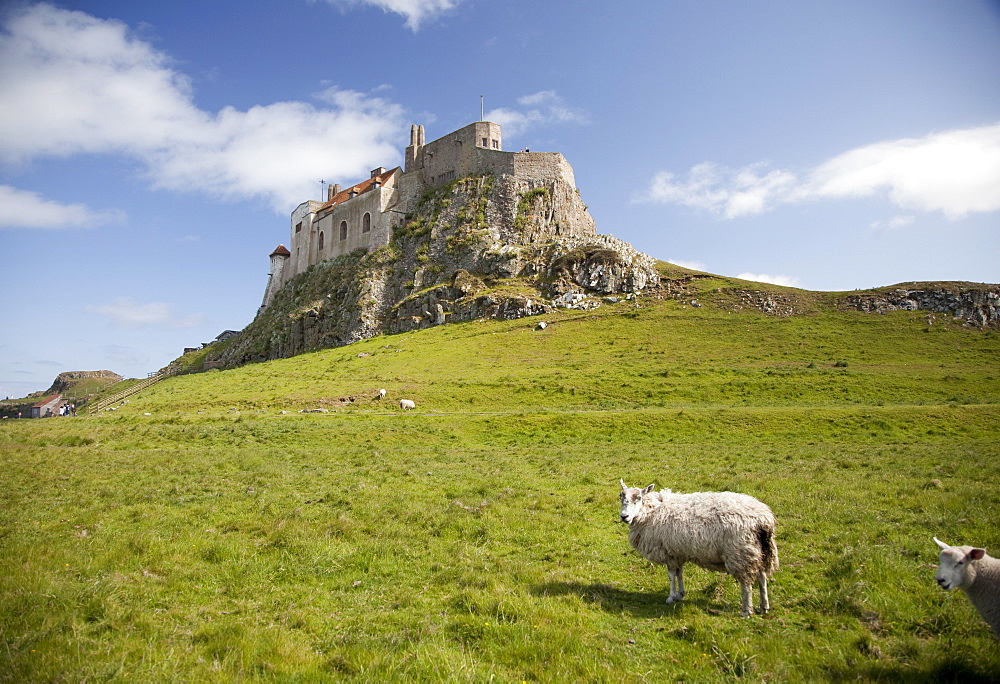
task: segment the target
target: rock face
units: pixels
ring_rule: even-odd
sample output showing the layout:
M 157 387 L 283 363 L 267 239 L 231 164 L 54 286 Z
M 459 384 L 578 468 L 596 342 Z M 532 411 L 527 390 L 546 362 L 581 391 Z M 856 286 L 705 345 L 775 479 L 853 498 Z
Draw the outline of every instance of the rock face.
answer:
M 900 286 L 881 292 L 849 295 L 846 300 L 852 307 L 865 312 L 884 313 L 900 310 L 932 312 L 951 316 L 968 324 L 980 327 L 995 327 L 1000 325 L 1000 289 L 996 286 L 978 286 L 967 283 L 938 283 L 932 288 L 916 284 L 907 288 Z
M 601 296 L 633 294 L 659 283 L 655 260 L 613 236 L 596 234 L 594 223 L 574 186 L 554 181 L 534 185 L 519 178 L 483 176 L 466 177 L 428 192 L 402 225 L 395 227 L 389 245 L 367 252 L 361 250 L 319 263 L 291 279 L 238 337 L 214 358 L 227 366 L 296 355 L 311 350 L 343 345 L 383 333 L 396 333 L 453 322 L 487 318 L 511 319 L 544 313 L 559 307 L 587 308 Z
M 99 371 L 77 371 L 60 373 L 46 393 L 51 394 L 63 393 L 69 388 L 83 380 L 99 380 L 103 384 L 110 384 L 122 381 L 123 377 L 116 373 L 106 370 Z

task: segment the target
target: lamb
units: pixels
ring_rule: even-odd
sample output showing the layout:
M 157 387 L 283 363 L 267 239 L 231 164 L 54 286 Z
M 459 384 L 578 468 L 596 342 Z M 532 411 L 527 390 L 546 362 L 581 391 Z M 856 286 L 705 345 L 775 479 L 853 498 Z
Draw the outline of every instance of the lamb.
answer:
M 383 399 L 386 395 L 386 390 L 384 389 L 378 389 L 376 399 L 379 400 Z
M 989 556 L 983 548 L 976 548 L 969 546 L 950 546 L 934 537 L 934 540 L 940 548 L 939 565 L 936 575 L 936 581 L 946 591 L 957 588 L 963 591 L 993 631 L 996 637 L 1000 640 L 1000 559 Z
M 402 410 L 415 409 L 415 403 L 411 400 L 405 399 L 400 399 L 400 407 Z
M 629 487 L 621 480 L 621 520 L 629 525 L 629 542 L 643 557 L 655 563 L 666 565 L 670 579 L 670 593 L 666 602 L 670 604 L 681 601 L 685 596 L 683 564 L 690 562 L 706 569 L 730 574 L 739 582 L 741 590 L 741 617 L 753 615 L 752 586 L 756 580 L 759 590 L 759 610 L 765 614 L 770 608 L 766 581 L 779 567 L 775 535 L 776 519 L 768 506 L 751 496 L 729 492 L 672 493 L 670 489 L 653 492 L 653 484 L 643 489 Z

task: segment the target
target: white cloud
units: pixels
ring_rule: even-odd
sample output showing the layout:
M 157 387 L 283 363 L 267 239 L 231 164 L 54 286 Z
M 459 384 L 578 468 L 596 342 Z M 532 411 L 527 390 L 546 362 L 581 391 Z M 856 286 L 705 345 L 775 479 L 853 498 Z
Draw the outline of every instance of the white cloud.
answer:
M 635 201 L 682 205 L 711 212 L 728 219 L 763 213 L 783 204 L 829 199 L 857 198 L 883 195 L 900 208 L 915 211 L 940 211 L 953 220 L 967 214 L 1000 211 L 1000 124 L 932 134 L 922 138 L 887 141 L 854 149 L 839 155 L 802 174 L 781 170 L 768 170 L 765 164 L 757 164 L 734 170 L 710 163 L 695 165 L 683 178 L 668 172 L 657 172 L 646 191 L 636 197 Z
M 45 199 L 38 193 L 23 190 L 0 184 L 0 228 L 33 228 L 56 229 L 93 227 L 111 222 L 122 222 L 126 218 L 121 211 L 94 211 L 82 204 L 63 204 Z
M 169 304 L 159 302 L 140 304 L 133 302 L 131 298 L 125 297 L 119 297 L 112 302 L 102 305 L 87 307 L 87 311 L 110 318 L 117 329 L 136 329 L 149 326 L 171 328 L 186 328 L 198 325 L 203 322 L 203 317 L 199 314 L 184 316 L 179 316 L 174 313 Z
M 39 157 L 94 153 L 119 153 L 140 160 L 155 187 L 205 193 L 227 199 L 261 198 L 283 213 L 314 194 L 319 178 L 351 179 L 364 174 L 373 164 L 398 156 L 394 139 L 402 129 L 402 108 L 381 98 L 331 87 L 315 96 L 317 103 L 281 102 L 253 107 L 246 111 L 226 108 L 216 114 L 199 109 L 192 100 L 189 79 L 172 68 L 171 59 L 132 35 L 123 23 L 40 4 L 11 12 L 0 40 L 0 162 L 21 163 Z
M 508 134 L 517 135 L 537 125 L 545 125 L 569 123 L 582 124 L 588 123 L 586 117 L 580 112 L 566 105 L 564 99 L 551 89 L 518 98 L 519 109 L 497 108 L 485 113 L 486 120 L 500 124 Z
M 358 3 L 379 8 L 386 12 L 393 12 L 406 18 L 406 26 L 415 32 L 419 30 L 421 24 L 426 20 L 456 7 L 463 0 L 326 0 L 329 4 L 342 7 L 348 7 Z
M 734 276 L 738 279 L 790 287 L 800 287 L 799 280 L 795 277 L 779 275 L 760 274 L 748 273 L 744 272 Z
M 672 259 L 667 259 L 668 262 L 680 267 L 697 271 L 707 271 L 707 267 L 704 263 L 696 261 L 692 261 Z
M 782 171 L 765 172 L 762 164 L 752 165 L 736 171 L 707 162 L 694 166 L 683 180 L 668 172 L 657 172 L 641 200 L 659 203 L 672 203 L 713 212 L 728 218 L 757 214 L 767 210 L 776 199 L 788 193 L 795 181 L 794 176 Z
M 871 223 L 870 228 L 878 230 L 895 230 L 914 223 L 915 217 L 911 215 L 899 215 L 883 221 L 876 221 Z

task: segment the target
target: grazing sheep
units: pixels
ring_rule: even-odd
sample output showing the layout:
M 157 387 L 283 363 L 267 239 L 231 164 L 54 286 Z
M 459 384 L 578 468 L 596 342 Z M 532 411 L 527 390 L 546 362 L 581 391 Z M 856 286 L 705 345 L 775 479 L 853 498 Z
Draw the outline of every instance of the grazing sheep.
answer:
M 415 409 L 415 403 L 411 400 L 405 399 L 400 399 L 400 407 L 402 410 Z
M 670 579 L 670 593 L 666 603 L 671 604 L 684 599 L 683 564 L 690 562 L 709 570 L 725 572 L 736 578 L 741 588 L 741 617 L 753 615 L 752 586 L 755 580 L 759 588 L 760 612 L 765 613 L 770 609 L 767 588 L 767 578 L 779 568 L 775 535 L 776 521 L 770 508 L 751 496 L 729 492 L 672 493 L 668 488 L 654 493 L 652 484 L 643 489 L 628 487 L 621 480 L 621 520 L 629 525 L 629 542 L 643 557 L 655 563 L 666 565 Z
M 1000 639 L 1000 559 L 989 556 L 984 549 L 967 546 L 950 546 L 934 537 L 934 540 L 940 548 L 939 565 L 935 580 L 946 591 L 957 588 L 962 590 L 992 629 L 995 635 Z
M 376 399 L 379 400 L 383 399 L 386 395 L 386 390 L 384 389 L 378 389 Z

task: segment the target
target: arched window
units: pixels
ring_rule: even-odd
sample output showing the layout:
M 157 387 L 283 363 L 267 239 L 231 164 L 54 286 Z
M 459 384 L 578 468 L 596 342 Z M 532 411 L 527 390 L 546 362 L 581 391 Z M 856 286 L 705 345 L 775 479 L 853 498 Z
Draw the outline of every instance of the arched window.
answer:
M 367 212 L 363 215 L 362 228 L 362 232 L 365 233 L 370 232 L 371 228 L 371 214 Z
M 340 225 L 340 240 L 347 240 L 348 226 L 346 221 L 342 221 Z
M 322 230 L 319 234 L 318 239 L 318 250 L 321 251 L 325 248 L 324 247 L 325 236 L 323 231 Z

